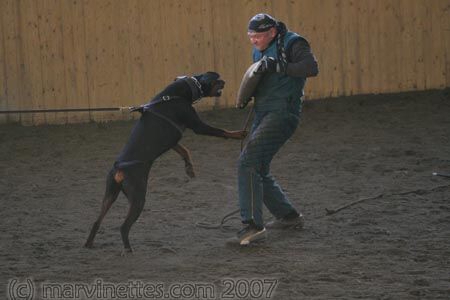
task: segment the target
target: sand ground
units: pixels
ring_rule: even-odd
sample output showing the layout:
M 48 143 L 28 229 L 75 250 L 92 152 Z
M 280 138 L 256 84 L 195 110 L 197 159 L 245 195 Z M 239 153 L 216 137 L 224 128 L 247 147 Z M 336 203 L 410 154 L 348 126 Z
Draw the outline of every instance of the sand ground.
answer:
M 200 136 L 187 132 L 181 142 L 191 150 L 198 177 L 191 181 L 184 173 L 183 163 L 175 153 L 167 153 L 156 162 L 151 172 L 145 210 L 131 232 L 130 237 L 135 253 L 123 258 L 119 229 L 127 210 L 127 199 L 121 195 L 107 216 L 96 239 L 94 249 L 86 250 L 82 246 L 99 211 L 106 173 L 127 139 L 133 122 L 32 127 L 0 125 L 0 224 L 1 246 L 0 292 L 4 296 L 8 288 L 15 294 L 28 278 L 34 286 L 36 297 L 42 297 L 42 283 L 126 283 L 133 279 L 148 284 L 162 284 L 165 291 L 175 284 L 183 284 L 185 297 L 190 293 L 185 284 L 206 284 L 214 287 L 214 299 L 245 299 L 264 299 L 269 291 L 274 299 L 450 299 L 450 179 L 430 175 L 436 171 L 450 173 L 450 98 L 448 90 L 384 95 L 368 95 L 306 102 L 301 124 L 292 138 L 275 157 L 271 170 L 293 202 L 305 214 L 306 226 L 302 231 L 270 231 L 267 242 L 260 245 L 243 248 L 226 246 L 224 241 L 240 228 L 239 221 L 231 221 L 231 231 L 202 229 L 196 226 L 198 221 L 218 222 L 223 215 L 237 208 L 236 163 L 240 148 L 239 141 Z M 202 118 L 213 125 L 230 129 L 240 129 L 247 112 L 230 109 L 201 113 Z M 325 211 L 365 197 L 377 197 L 331 215 L 327 216 Z M 268 290 L 274 281 L 276 285 L 272 292 Z

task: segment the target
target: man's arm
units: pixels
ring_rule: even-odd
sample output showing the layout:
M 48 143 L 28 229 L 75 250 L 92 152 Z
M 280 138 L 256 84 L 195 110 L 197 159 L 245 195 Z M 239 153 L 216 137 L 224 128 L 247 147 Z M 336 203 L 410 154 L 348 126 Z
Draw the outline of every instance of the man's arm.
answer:
M 286 52 L 288 63 L 286 69 L 286 74 L 293 77 L 304 77 L 304 78 L 317 76 L 319 71 L 318 68 L 318 64 L 314 56 L 311 51 L 309 43 L 305 39 L 301 38 L 292 43 L 286 50 Z

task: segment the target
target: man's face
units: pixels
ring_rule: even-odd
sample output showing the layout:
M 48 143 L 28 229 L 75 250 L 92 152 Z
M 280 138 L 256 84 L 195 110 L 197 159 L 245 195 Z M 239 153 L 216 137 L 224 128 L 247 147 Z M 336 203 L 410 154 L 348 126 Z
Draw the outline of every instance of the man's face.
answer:
M 248 36 L 252 44 L 257 50 L 261 51 L 265 50 L 276 35 L 276 28 L 272 28 L 267 31 L 263 32 L 248 32 Z

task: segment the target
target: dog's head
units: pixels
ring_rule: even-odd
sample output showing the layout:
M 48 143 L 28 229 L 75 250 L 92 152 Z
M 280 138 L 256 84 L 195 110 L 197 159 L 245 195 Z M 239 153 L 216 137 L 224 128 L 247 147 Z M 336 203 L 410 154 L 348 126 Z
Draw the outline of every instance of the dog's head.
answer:
M 225 81 L 221 79 L 219 74 L 215 72 L 206 72 L 206 73 L 195 75 L 192 77 L 196 78 L 199 83 L 201 87 L 201 93 L 203 97 L 220 97 L 225 84 Z

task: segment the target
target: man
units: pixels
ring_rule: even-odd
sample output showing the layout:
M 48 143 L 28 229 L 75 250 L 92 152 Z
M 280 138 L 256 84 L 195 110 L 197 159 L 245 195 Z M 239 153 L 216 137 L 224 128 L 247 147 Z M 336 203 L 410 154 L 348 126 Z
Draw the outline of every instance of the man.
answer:
M 294 132 L 299 122 L 302 103 L 303 89 L 307 78 L 318 75 L 318 66 L 315 58 L 306 39 L 295 33 L 288 31 L 285 25 L 267 14 L 256 14 L 250 21 L 248 27 L 248 35 L 253 47 L 253 62 L 261 61 L 260 67 L 255 71 L 263 75 L 253 94 L 255 101 L 255 116 L 247 144 L 240 156 L 238 167 L 238 182 L 240 210 L 242 222 L 247 226 L 237 233 L 237 240 L 240 245 L 246 245 L 254 241 L 264 239 L 266 235 L 262 214 L 263 203 L 276 218 L 274 222 L 265 225 L 269 228 L 286 228 L 303 226 L 303 216 L 295 209 L 273 177 L 270 173 L 270 162 L 276 153 Z

